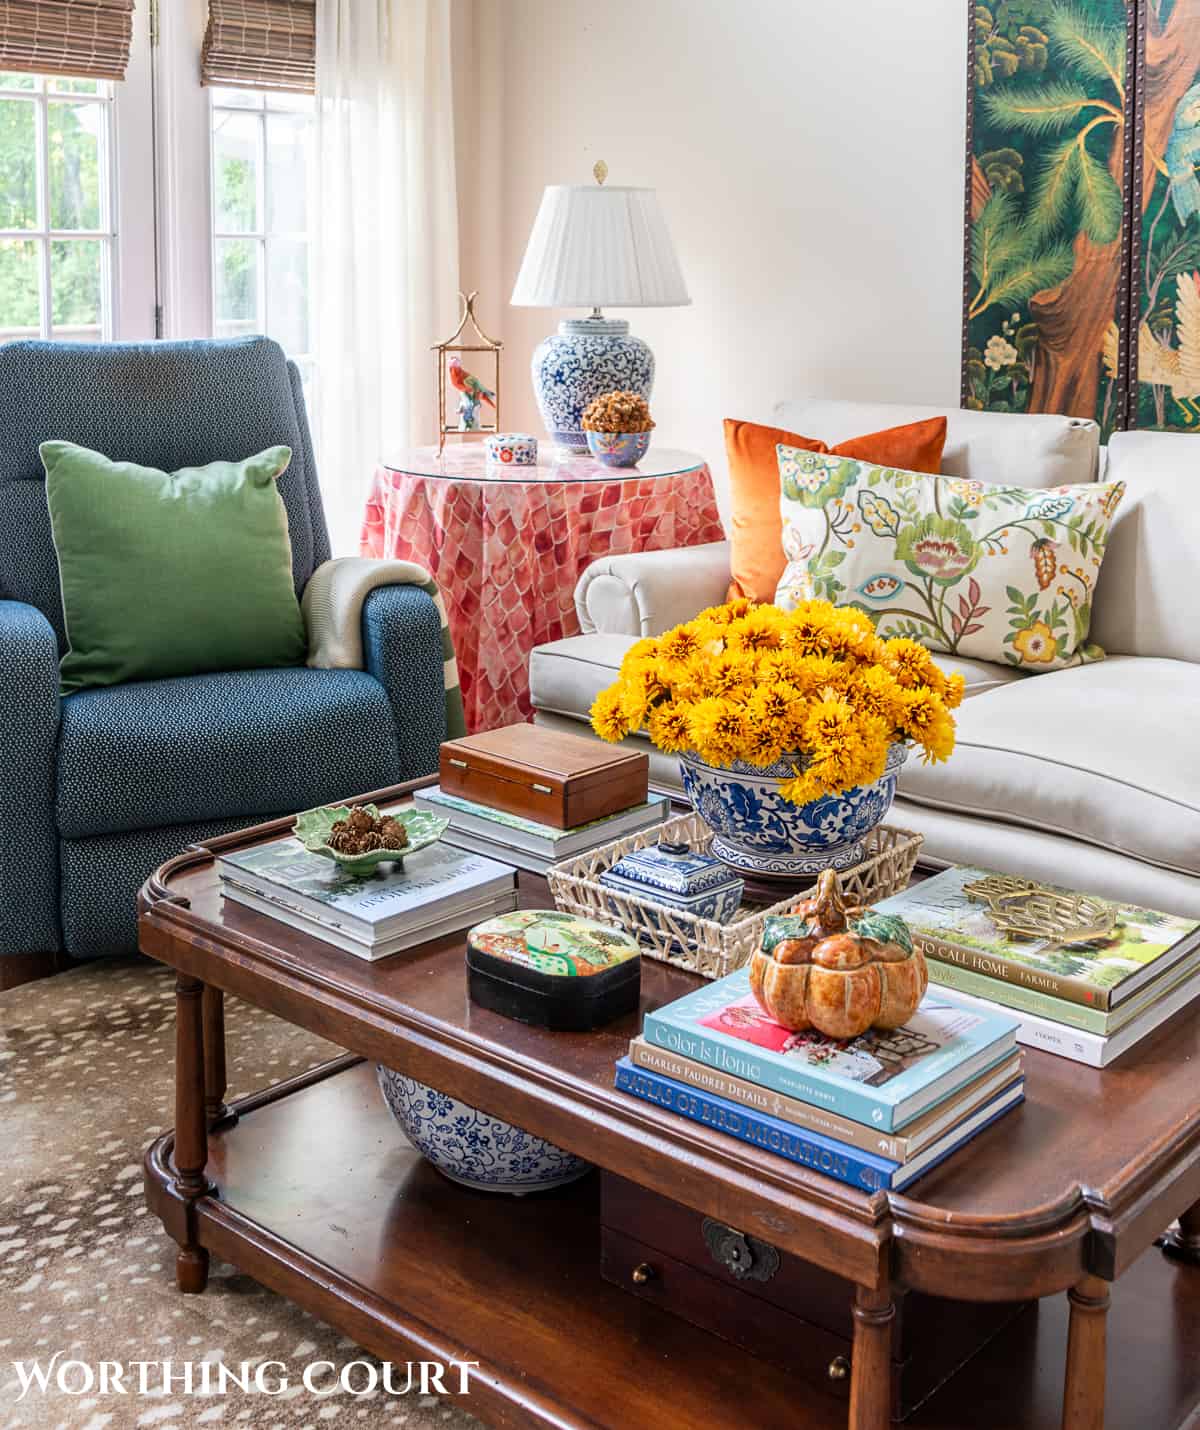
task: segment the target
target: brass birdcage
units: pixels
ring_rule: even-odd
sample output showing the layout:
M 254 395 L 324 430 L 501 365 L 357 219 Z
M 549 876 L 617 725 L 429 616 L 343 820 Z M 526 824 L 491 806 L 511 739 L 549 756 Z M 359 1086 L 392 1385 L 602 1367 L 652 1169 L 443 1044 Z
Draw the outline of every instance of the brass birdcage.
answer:
M 503 343 L 488 336 L 481 328 L 474 312 L 477 290 L 468 295 L 458 294 L 462 308 L 459 325 L 448 339 L 432 346 L 438 366 L 438 407 L 439 453 L 443 450 L 447 436 L 456 435 L 465 437 L 500 432 L 500 355 Z M 494 404 L 488 421 L 483 421 L 482 404 L 477 425 L 465 427 L 461 409 L 452 421 L 448 421 L 447 404 L 448 390 L 456 394 L 455 401 L 460 409 L 465 399 L 448 379 L 449 357 L 460 354 L 490 354 L 492 383 L 489 390 Z M 478 341 L 461 341 L 469 322 Z M 486 389 L 487 383 L 483 373 L 472 373 Z M 472 368 L 471 364 L 463 362 L 463 367 Z

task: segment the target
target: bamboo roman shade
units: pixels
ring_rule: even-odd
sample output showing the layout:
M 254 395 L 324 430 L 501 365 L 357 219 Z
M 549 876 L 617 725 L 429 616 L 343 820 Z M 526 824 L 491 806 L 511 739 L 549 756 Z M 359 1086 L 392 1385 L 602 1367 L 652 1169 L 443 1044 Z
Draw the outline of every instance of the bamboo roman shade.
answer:
M 130 53 L 134 0 L 0 0 L 0 70 L 43 73 L 123 81 Z
M 315 88 L 315 0 L 209 0 L 209 18 L 202 51 L 202 79 L 204 84 L 242 88 L 268 89 L 312 93 Z

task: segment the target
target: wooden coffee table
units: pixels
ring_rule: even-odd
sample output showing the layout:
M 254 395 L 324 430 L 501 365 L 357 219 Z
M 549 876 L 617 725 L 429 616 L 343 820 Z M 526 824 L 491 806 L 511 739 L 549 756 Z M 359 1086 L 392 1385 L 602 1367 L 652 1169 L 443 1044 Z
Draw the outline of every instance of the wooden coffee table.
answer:
M 1179 1426 L 1200 1402 L 1200 1017 L 1187 1009 L 1106 1072 L 1027 1050 L 1027 1102 L 903 1194 L 867 1195 L 614 1091 L 612 1066 L 640 1025 L 640 1014 L 589 1034 L 548 1033 L 473 1006 L 467 999 L 461 934 L 371 965 L 220 897 L 211 852 L 286 833 L 285 819 L 190 850 L 165 864 L 141 891 L 141 949 L 177 971 L 176 1127 L 150 1147 L 145 1164 L 147 1200 L 176 1242 L 179 1289 L 203 1291 L 211 1252 L 391 1360 L 478 1360 L 470 1406 L 494 1426 L 827 1428 L 846 1424 L 846 1405 L 797 1385 L 786 1373 L 601 1280 L 595 1196 L 587 1181 L 563 1192 L 521 1199 L 473 1192 L 448 1183 L 406 1146 L 379 1097 L 370 1063 L 380 1062 L 513 1122 L 625 1177 L 856 1283 L 848 1416 L 852 1430 L 881 1430 L 888 1424 L 890 1327 L 899 1288 L 978 1302 L 1068 1295 L 1069 1329 L 1061 1297 L 1016 1320 L 905 1423 L 919 1430 L 1061 1426 L 1097 1430 L 1105 1424 L 1105 1361 L 1110 1282 L 1124 1277 L 1112 1318 L 1121 1365 L 1110 1386 L 1109 1426 Z M 226 1107 L 222 999 L 229 992 L 350 1050 L 347 1057 Z M 691 990 L 695 977 L 646 959 L 642 1012 Z M 1175 1261 L 1152 1249 L 1157 1236 L 1179 1216 Z M 521 875 L 524 903 L 550 905 L 544 880 Z M 371 794 L 384 803 L 406 797 L 413 785 Z

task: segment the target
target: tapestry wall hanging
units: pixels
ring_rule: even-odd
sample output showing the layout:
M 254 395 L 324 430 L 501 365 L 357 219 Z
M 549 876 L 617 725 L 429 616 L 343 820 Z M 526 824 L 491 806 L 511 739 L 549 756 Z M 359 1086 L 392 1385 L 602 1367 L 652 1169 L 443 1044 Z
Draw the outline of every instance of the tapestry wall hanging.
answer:
M 1064 413 L 1096 419 L 1104 437 L 1124 426 L 1200 432 L 1200 81 L 1200 0 L 998 0 L 970 6 L 962 402 L 979 410 Z

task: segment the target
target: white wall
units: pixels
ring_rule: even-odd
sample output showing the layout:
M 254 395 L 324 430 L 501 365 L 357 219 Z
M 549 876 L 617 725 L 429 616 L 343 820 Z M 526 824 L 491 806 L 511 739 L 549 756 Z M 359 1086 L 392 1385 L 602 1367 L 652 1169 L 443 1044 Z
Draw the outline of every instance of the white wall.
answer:
M 655 349 L 658 369 L 653 405 L 659 441 L 700 450 L 723 478 L 722 417 L 766 418 L 777 397 L 805 394 L 958 403 L 966 23 L 962 0 L 920 0 L 919 4 L 801 0 L 456 0 L 458 31 L 465 30 L 459 124 L 463 283 L 482 289 L 481 310 L 506 343 L 503 423 L 508 428 L 541 431 L 528 378 L 529 353 L 563 314 L 507 306 L 542 187 L 550 182 L 588 182 L 596 158 L 607 160 L 611 181 L 658 188 L 694 301 L 687 309 L 620 312 Z M 464 164 L 464 144 L 478 147 Z

